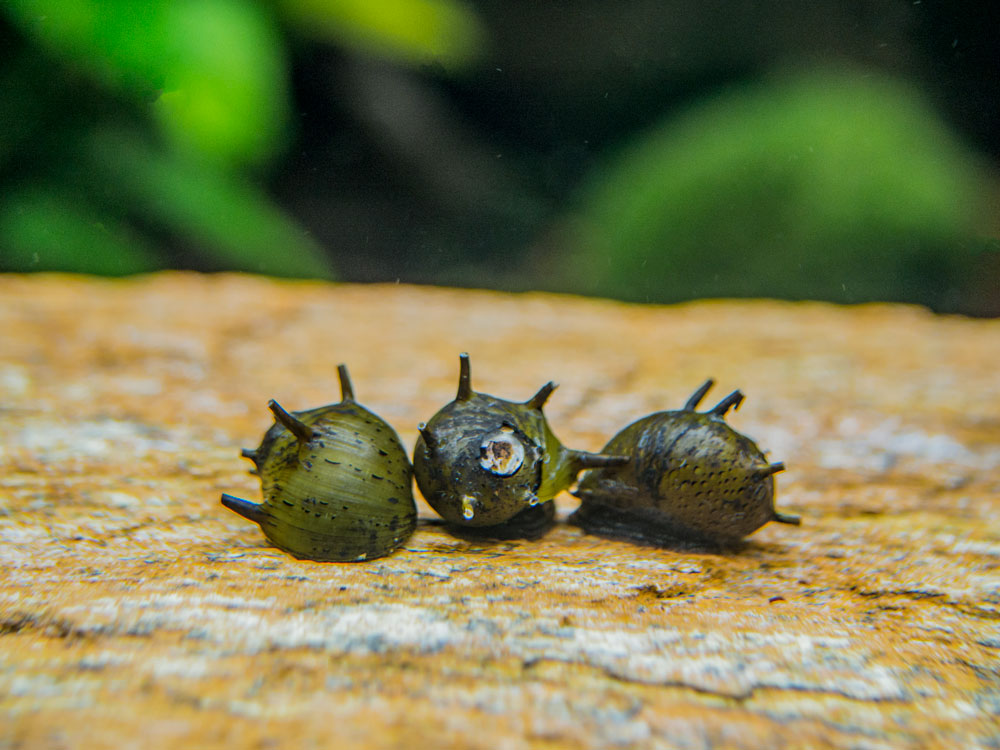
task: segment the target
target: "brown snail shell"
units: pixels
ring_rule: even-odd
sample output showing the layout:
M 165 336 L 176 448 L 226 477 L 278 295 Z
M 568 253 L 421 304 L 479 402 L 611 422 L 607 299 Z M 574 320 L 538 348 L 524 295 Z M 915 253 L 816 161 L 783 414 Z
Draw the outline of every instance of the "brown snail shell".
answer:
M 575 493 L 582 504 L 569 520 L 592 533 L 628 538 L 655 544 L 668 544 L 679 539 L 730 546 L 770 521 L 799 524 L 800 518 L 775 511 L 773 475 L 785 469 L 783 462 L 769 463 L 761 449 L 748 437 L 736 431 L 723 420 L 729 408 L 738 407 L 745 396 L 736 390 L 707 412 L 694 411 L 714 382 L 710 379 L 695 392 L 681 410 L 653 413 L 625 427 L 607 443 L 602 452 L 630 456 L 628 464 L 589 471 L 583 476 Z

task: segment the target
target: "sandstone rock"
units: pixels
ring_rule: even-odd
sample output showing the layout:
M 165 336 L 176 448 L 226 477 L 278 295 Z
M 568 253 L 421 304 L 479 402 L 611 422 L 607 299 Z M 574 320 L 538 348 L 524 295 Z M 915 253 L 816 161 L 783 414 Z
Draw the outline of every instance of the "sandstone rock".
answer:
M 935 316 L 919 308 L 754 301 L 645 307 L 539 294 L 515 295 L 425 288 L 282 282 L 244 276 L 163 274 L 121 282 L 58 276 L 0 278 L 0 747 L 452 747 L 780 747 L 925 748 L 997 747 L 1000 716 L 1000 322 Z M 789 466 L 777 479 L 778 506 L 803 517 L 802 527 L 767 525 L 731 554 L 645 547 L 588 536 L 565 523 L 535 542 L 472 542 L 449 536 L 422 502 L 420 526 L 405 547 L 389 557 L 356 565 L 298 561 L 269 546 L 258 529 L 219 505 L 223 490 L 254 499 L 260 491 L 238 449 L 256 444 L 269 423 L 268 398 L 296 410 L 338 400 L 336 364 L 348 362 L 359 399 L 393 424 L 411 448 L 418 424 L 454 396 L 458 352 L 471 352 L 477 390 L 524 399 L 550 378 L 562 383 L 546 410 L 556 432 L 571 446 L 595 450 L 619 427 L 648 412 L 679 406 L 694 387 L 713 375 L 719 394 L 741 387 L 748 401 L 728 420 Z M 572 496 L 557 499 L 562 519 L 576 506 Z

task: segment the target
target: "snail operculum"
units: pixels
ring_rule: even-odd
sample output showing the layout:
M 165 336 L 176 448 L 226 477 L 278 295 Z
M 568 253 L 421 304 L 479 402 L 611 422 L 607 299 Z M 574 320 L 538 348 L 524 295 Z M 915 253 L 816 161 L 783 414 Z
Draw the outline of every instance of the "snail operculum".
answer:
M 694 410 L 714 382 L 709 380 L 698 389 L 681 410 L 655 413 L 630 424 L 609 441 L 604 451 L 631 455 L 632 461 L 625 466 L 587 472 L 582 478 L 576 493 L 581 499 L 581 507 L 570 520 L 590 531 L 660 543 L 678 539 L 732 544 L 771 520 L 798 524 L 798 518 L 777 512 L 773 504 L 774 490 L 773 475 L 784 469 L 784 463 L 769 463 L 764 454 L 751 439 L 732 429 L 724 420 L 726 412 L 742 403 L 743 394 L 735 390 L 706 413 Z
M 253 461 L 261 482 L 264 503 L 258 504 L 223 494 L 223 505 L 260 524 L 270 542 L 298 557 L 316 560 L 341 561 L 368 559 L 388 554 L 406 540 L 416 525 L 416 510 L 411 487 L 412 470 L 404 448 L 396 433 L 385 421 L 355 401 L 346 367 L 339 367 L 343 394 L 342 402 L 299 412 L 288 412 L 273 400 L 268 406 L 276 418 L 257 450 L 243 450 L 243 456 Z
M 501 477 L 507 477 L 516 473 L 524 463 L 526 452 L 524 442 L 515 435 L 515 428 L 510 423 L 504 423 L 498 431 L 488 434 L 480 445 L 480 467 L 490 474 Z

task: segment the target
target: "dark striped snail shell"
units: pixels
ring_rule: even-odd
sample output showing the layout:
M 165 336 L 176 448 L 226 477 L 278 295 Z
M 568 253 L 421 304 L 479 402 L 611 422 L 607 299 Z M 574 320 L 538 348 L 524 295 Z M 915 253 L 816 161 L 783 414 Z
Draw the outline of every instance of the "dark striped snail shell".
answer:
M 694 411 L 714 382 L 710 379 L 697 390 L 680 410 L 655 413 L 628 425 L 609 441 L 602 452 L 631 456 L 629 464 L 590 471 L 583 476 L 575 493 L 582 504 L 569 520 L 589 532 L 659 544 L 680 540 L 730 546 L 770 521 L 799 524 L 800 518 L 775 511 L 773 475 L 785 469 L 783 462 L 769 463 L 755 442 L 730 427 L 723 419 L 729 409 L 739 406 L 745 396 L 736 390 L 706 412 Z
M 270 543 L 296 557 L 318 561 L 359 561 L 387 555 L 405 542 L 416 526 L 416 510 L 411 487 L 412 468 L 400 439 L 388 423 L 356 402 L 346 365 L 338 368 L 342 391 L 342 402 L 290 414 L 272 399 L 268 405 L 276 420 L 256 450 L 244 450 L 241 455 L 253 461 L 262 484 L 263 503 L 258 504 L 223 493 L 221 504 L 259 525 Z
M 486 535 L 498 537 L 536 536 L 550 526 L 554 517 L 553 497 L 573 483 L 580 471 L 586 468 L 617 465 L 627 460 L 621 457 L 588 453 L 565 448 L 552 432 L 543 413 L 543 407 L 556 385 L 550 381 L 524 403 L 509 401 L 474 391 L 471 386 L 469 356 L 463 353 L 460 358 L 460 377 L 456 398 L 420 427 L 413 462 L 417 484 L 425 499 L 447 522 L 457 527 L 485 529 Z

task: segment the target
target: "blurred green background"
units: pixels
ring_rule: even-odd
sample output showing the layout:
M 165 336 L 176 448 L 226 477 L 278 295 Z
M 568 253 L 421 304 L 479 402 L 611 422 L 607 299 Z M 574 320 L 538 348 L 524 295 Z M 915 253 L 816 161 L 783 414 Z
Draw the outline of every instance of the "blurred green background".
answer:
M 1000 13 L 995 3 L 875 0 L 836 3 L 663 1 L 395 0 L 5 0 L 0 12 L 0 271 L 63 270 L 118 276 L 162 268 L 235 269 L 285 276 L 565 291 L 652 302 L 736 296 L 916 302 L 944 312 L 1000 316 Z

